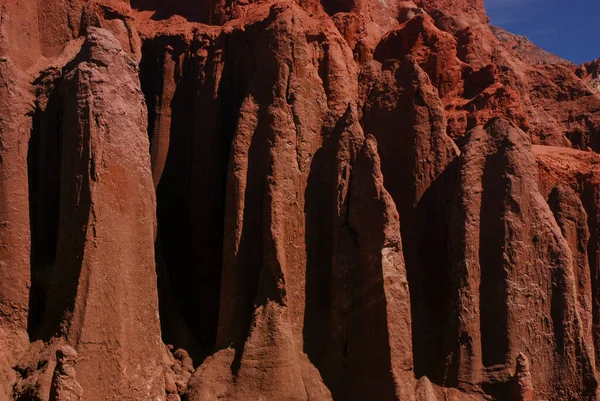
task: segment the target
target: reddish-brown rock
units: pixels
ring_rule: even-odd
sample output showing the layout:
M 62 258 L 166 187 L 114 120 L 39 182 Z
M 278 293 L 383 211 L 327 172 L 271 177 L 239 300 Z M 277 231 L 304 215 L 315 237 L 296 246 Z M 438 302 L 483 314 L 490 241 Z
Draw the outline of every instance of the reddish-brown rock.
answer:
M 526 39 L 489 26 L 483 1 L 266 0 L 262 1 L 49 0 L 41 2 L 4 0 L 0 5 L 0 400 L 388 400 L 405 401 L 597 400 L 600 359 L 600 120 L 597 60 L 578 67 L 539 49 Z
M 41 339 L 60 338 L 77 350 L 79 355 L 75 370 L 86 400 L 118 398 L 125 399 L 155 398 L 164 394 L 164 385 L 153 252 L 155 225 L 155 201 L 150 170 L 145 108 L 134 61 L 122 50 L 118 41 L 106 30 L 91 28 L 79 53 L 61 75 L 48 75 L 40 84 L 46 92 L 46 103 L 39 103 L 30 141 L 30 195 L 46 194 L 37 200 L 38 209 L 32 214 L 32 237 L 44 241 L 34 242 L 32 267 L 36 289 L 32 294 L 30 336 Z M 60 387 L 54 397 L 64 399 Z
M 588 344 L 593 344 L 592 333 L 592 295 L 591 274 L 588 257 L 588 242 L 590 235 L 588 225 L 588 216 L 579 198 L 574 190 L 560 183 L 552 191 L 549 196 L 548 202 L 564 237 L 567 241 L 572 255 L 576 292 L 579 303 L 578 311 L 580 316 L 583 334 Z
M 512 385 L 513 387 L 511 396 L 517 401 L 533 401 L 533 387 L 529 362 L 527 356 L 520 352 L 516 359 L 516 367 Z
M 576 72 L 577 76 L 585 81 L 592 90 L 596 92 L 600 92 L 600 59 L 597 59 L 590 62 L 582 64 L 581 66 L 577 67 Z
M 27 145 L 32 122 L 26 115 L 31 109 L 32 94 L 27 87 L 27 77 L 19 71 L 12 60 L 0 61 L 0 232 L 0 398 L 7 397 L 11 390 L 11 384 L 15 379 L 15 373 L 12 368 L 30 341 L 27 336 L 30 277 L 29 257 L 31 244 L 29 230 L 29 209 L 22 206 L 28 204 L 28 192 Z M 2 42 L 4 24 L 0 29 L 0 46 Z
M 346 399 L 359 400 L 370 398 L 376 388 L 380 400 L 413 400 L 414 383 L 410 299 L 400 236 L 399 216 L 392 198 L 384 188 L 380 162 L 375 138 L 368 136 L 355 162 L 350 187 L 348 226 L 354 234 L 359 254 L 350 290 L 352 315 L 349 321 L 347 379 L 345 386 L 347 392 Z
M 534 157 L 526 135 L 506 121 L 495 119 L 471 132 L 465 149 L 459 160 L 459 176 L 453 220 L 454 278 L 466 277 L 457 281 L 459 330 L 456 337 L 459 345 L 454 354 L 459 384 L 469 387 L 488 380 L 501 381 L 517 355 L 522 352 L 530 359 L 532 380 L 536 397 L 542 398 L 558 395 L 567 399 L 589 399 L 596 395 L 597 383 L 590 339 L 586 337 L 578 304 L 573 256 L 548 206 L 538 189 Z M 533 314 L 522 312 L 527 309 L 538 311 Z
M 411 55 L 401 60 L 389 60 L 382 65 L 373 62 L 365 66 L 361 78 L 364 100 L 362 124 L 366 132 L 375 136 L 378 140 L 385 185 L 394 200 L 401 217 L 401 228 L 408 274 L 411 285 L 413 340 L 416 374 L 438 379 L 442 377 L 441 369 L 443 334 L 446 329 L 449 303 L 449 261 L 447 253 L 446 218 L 444 209 L 445 171 L 459 152 L 455 144 L 446 134 L 447 125 L 443 107 L 437 91 L 426 74 Z
M 577 204 L 579 200 L 570 195 L 570 205 L 576 205 L 565 210 L 573 217 L 566 221 L 571 228 L 570 233 L 570 247 L 573 254 L 577 257 L 579 266 L 584 269 L 581 274 L 584 278 L 578 287 L 579 293 L 588 296 L 591 290 L 592 336 L 593 340 L 596 370 L 600 367 L 599 359 L 600 339 L 600 316 L 598 283 L 600 238 L 598 230 L 600 226 L 600 156 L 592 152 L 585 152 L 571 149 L 539 146 L 534 148 L 540 175 L 540 187 L 544 194 L 550 194 L 554 188 L 568 186 L 560 191 L 568 193 L 572 191 L 577 195 L 584 209 L 583 214 Z M 590 270 L 590 284 L 584 283 L 587 277 L 585 256 L 587 252 L 587 265 Z M 587 237 L 587 249 L 584 244 Z
M 50 396 L 50 401 L 79 401 L 83 395 L 83 390 L 81 386 L 77 381 L 76 376 L 75 365 L 77 361 L 78 354 L 71 346 L 63 346 L 56 351 L 56 367 L 53 375 Z
M 491 29 L 494 35 L 503 45 L 506 48 L 519 59 L 525 63 L 534 65 L 545 64 L 563 64 L 572 66 L 572 63 L 555 55 L 537 47 L 526 37 L 514 34 L 496 26 L 490 26 Z

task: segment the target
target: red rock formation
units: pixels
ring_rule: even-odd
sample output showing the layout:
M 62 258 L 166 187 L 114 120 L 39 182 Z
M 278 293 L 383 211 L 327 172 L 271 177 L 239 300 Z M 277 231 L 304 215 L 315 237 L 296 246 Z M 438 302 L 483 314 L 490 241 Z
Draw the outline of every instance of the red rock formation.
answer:
M 155 203 L 149 165 L 146 112 L 134 61 L 123 51 L 119 43 L 108 31 L 91 27 L 79 53 L 58 75 L 46 75 L 43 83 L 47 103 L 40 103 L 30 141 L 30 190 L 32 195 L 56 193 L 57 197 L 38 197 L 39 213 L 32 211 L 32 236 L 56 243 L 34 242 L 32 269 L 38 276 L 34 283 L 40 287 L 33 295 L 32 312 L 36 313 L 37 321 L 30 321 L 30 336 L 43 339 L 59 338 L 76 348 L 79 355 L 76 368 L 85 399 L 134 399 L 159 397 L 164 390 L 153 249 L 155 226 Z M 50 142 L 58 138 L 58 149 Z
M 76 380 L 75 365 L 77 361 L 78 354 L 74 349 L 68 346 L 63 346 L 57 350 L 56 357 L 56 366 L 53 377 L 50 398 L 51 401 L 79 401 L 83 394 L 83 390 L 81 386 Z
M 583 333 L 587 341 L 592 344 L 592 296 L 591 273 L 587 254 L 588 248 L 588 240 L 590 235 L 588 227 L 588 216 L 577 194 L 569 187 L 559 184 L 550 193 L 548 201 L 564 237 L 569 244 L 573 259 L 574 274 L 577 297 L 580 304 L 578 310 L 580 315 Z
M 365 96 L 362 121 L 365 131 L 374 135 L 379 143 L 385 185 L 393 198 L 402 218 L 401 228 L 409 278 L 411 282 L 415 367 L 417 375 L 442 378 L 440 360 L 442 356 L 443 333 L 446 328 L 449 311 L 448 286 L 449 259 L 446 251 L 446 218 L 444 208 L 444 172 L 458 153 L 456 146 L 446 134 L 447 125 L 441 101 L 426 72 L 422 70 L 412 56 L 407 56 L 401 61 L 389 61 L 381 65 L 375 62 L 365 66 L 361 78 L 365 86 L 363 90 Z
M 28 344 L 27 328 L 29 297 L 30 274 L 29 267 L 30 241 L 28 208 L 22 206 L 28 204 L 27 181 L 27 142 L 32 123 L 25 113 L 30 112 L 31 93 L 26 90 L 27 77 L 19 71 L 12 62 L 0 61 L 0 133 L 0 197 L 2 206 L 0 208 L 0 398 L 7 398 L 15 378 L 15 373 L 12 368 Z M 1 25 L 0 30 L 0 47 L 2 43 L 5 25 Z M 0 18 L 5 18 L 1 13 Z
M 518 401 L 533 401 L 533 388 L 530 367 L 528 358 L 522 353 L 517 356 L 515 373 L 513 379 L 513 392 L 512 397 Z
M 534 158 L 526 135 L 505 121 L 496 119 L 472 132 L 459 161 L 460 169 L 453 222 L 454 278 L 467 277 L 457 281 L 459 330 L 456 337 L 459 345 L 454 355 L 459 383 L 468 386 L 502 373 L 501 366 L 508 367 L 520 351 L 531 355 L 533 385 L 538 397 L 549 397 L 555 394 L 571 399 L 595 396 L 597 385 L 591 344 L 587 342 L 578 306 L 572 253 L 542 195 L 538 192 Z M 536 314 L 526 314 L 523 310 L 537 310 Z M 555 377 L 557 369 L 563 373 Z M 562 356 L 555 360 L 555 354 Z
M 269 0 L 265 1 L 44 0 L 0 2 L 0 400 L 373 400 L 597 400 L 600 359 L 600 161 L 600 98 L 596 90 L 597 62 L 577 67 L 537 48 L 528 40 L 489 26 L 482 1 Z
M 384 188 L 376 142 L 373 137 L 367 137 L 353 169 L 349 202 L 349 228 L 355 233 L 358 259 L 351 290 L 351 306 L 352 314 L 348 342 L 348 381 L 345 386 L 348 395 L 344 398 L 360 400 L 370 398 L 374 388 L 378 389 L 378 399 L 407 400 L 413 399 L 414 380 L 412 351 L 410 298 L 403 257 L 398 213 L 391 197 Z
M 600 59 L 596 59 L 596 60 L 586 63 L 580 66 L 576 69 L 576 73 L 578 77 L 584 80 L 593 91 L 598 92 L 600 91 Z
M 599 357 L 600 335 L 599 328 L 600 316 L 598 284 L 600 238 L 598 230 L 600 219 L 599 215 L 600 205 L 600 177 L 599 173 L 600 157 L 594 153 L 563 148 L 545 147 L 534 147 L 541 178 L 541 188 L 544 194 L 549 194 L 555 188 L 561 187 L 560 191 L 564 193 L 574 192 L 580 199 L 574 198 L 572 194 L 567 196 L 570 200 L 567 204 L 576 205 L 564 210 L 572 216 L 570 220 L 562 218 L 568 225 L 563 230 L 570 228 L 567 232 L 571 250 L 577 259 L 578 269 L 583 269 L 580 274 L 581 279 L 577 289 L 580 298 L 584 301 L 591 293 L 592 335 L 596 369 L 600 368 Z M 586 267 L 590 269 L 589 279 L 591 284 L 586 283 L 587 277 Z M 589 309 L 583 308 L 583 315 L 590 313 Z M 577 205 L 579 200 L 584 212 Z M 587 224 L 584 223 L 587 215 Z M 587 261 L 584 259 L 587 252 Z M 587 240 L 587 250 L 585 245 Z
M 562 58 L 537 47 L 526 37 L 514 34 L 496 26 L 490 26 L 491 29 L 495 37 L 513 54 L 522 61 L 528 64 L 536 65 L 543 64 L 563 64 L 571 66 L 573 64 Z

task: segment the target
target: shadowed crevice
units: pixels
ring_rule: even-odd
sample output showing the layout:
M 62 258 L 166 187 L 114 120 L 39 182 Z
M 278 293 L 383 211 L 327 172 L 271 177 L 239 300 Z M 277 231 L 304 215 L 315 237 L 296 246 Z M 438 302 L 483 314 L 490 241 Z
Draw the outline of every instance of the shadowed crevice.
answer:
M 33 122 L 28 152 L 28 172 L 31 244 L 30 258 L 31 276 L 28 323 L 28 332 L 31 340 L 40 339 L 43 326 L 49 281 L 55 269 L 58 235 L 58 227 L 60 212 L 60 171 L 62 118 L 56 91 L 52 91 L 43 110 L 39 104 L 32 118 Z
M 481 271 L 481 280 L 479 289 L 480 309 L 480 321 L 482 356 L 484 366 L 489 367 L 506 363 L 508 351 L 508 292 L 507 273 L 504 268 L 505 236 L 504 210 L 506 197 L 505 190 L 505 185 L 501 185 L 505 180 L 505 173 L 506 163 L 503 153 L 499 152 L 486 159 L 482 177 L 483 189 L 481 201 L 480 221 L 479 260 Z

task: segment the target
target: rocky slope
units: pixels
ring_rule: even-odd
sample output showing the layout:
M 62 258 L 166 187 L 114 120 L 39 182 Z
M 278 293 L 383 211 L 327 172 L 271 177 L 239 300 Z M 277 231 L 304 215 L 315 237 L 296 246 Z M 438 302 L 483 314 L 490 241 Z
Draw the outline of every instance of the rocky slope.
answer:
M 362 1 L 332 0 L 193 1 L 115 0 L 2 0 L 0 7 L 0 400 L 408 400 L 412 401 L 551 400 L 597 400 L 600 355 L 600 96 L 595 90 L 598 62 L 576 68 L 521 38 L 489 26 L 482 0 Z
M 586 82 L 591 89 L 595 92 L 600 92 L 600 59 L 597 59 L 590 62 L 585 63 L 577 68 L 576 71 L 577 76 Z
M 492 32 L 497 39 L 518 58 L 525 63 L 537 65 L 542 64 L 558 64 L 573 65 L 572 63 L 558 56 L 548 52 L 536 46 L 526 37 L 514 34 L 503 29 L 497 26 L 490 26 Z

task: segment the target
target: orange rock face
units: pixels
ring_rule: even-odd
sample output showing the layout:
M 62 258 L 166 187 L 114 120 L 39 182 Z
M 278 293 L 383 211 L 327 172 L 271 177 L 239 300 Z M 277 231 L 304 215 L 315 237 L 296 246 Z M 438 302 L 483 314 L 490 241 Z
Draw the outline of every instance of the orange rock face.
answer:
M 44 2 L 3 0 L 0 4 L 0 400 L 164 400 L 314 400 L 365 401 L 598 400 L 600 353 L 600 107 L 597 60 L 578 67 L 541 50 L 526 39 L 489 26 L 483 1 L 266 0 L 260 1 L 49 0 Z

